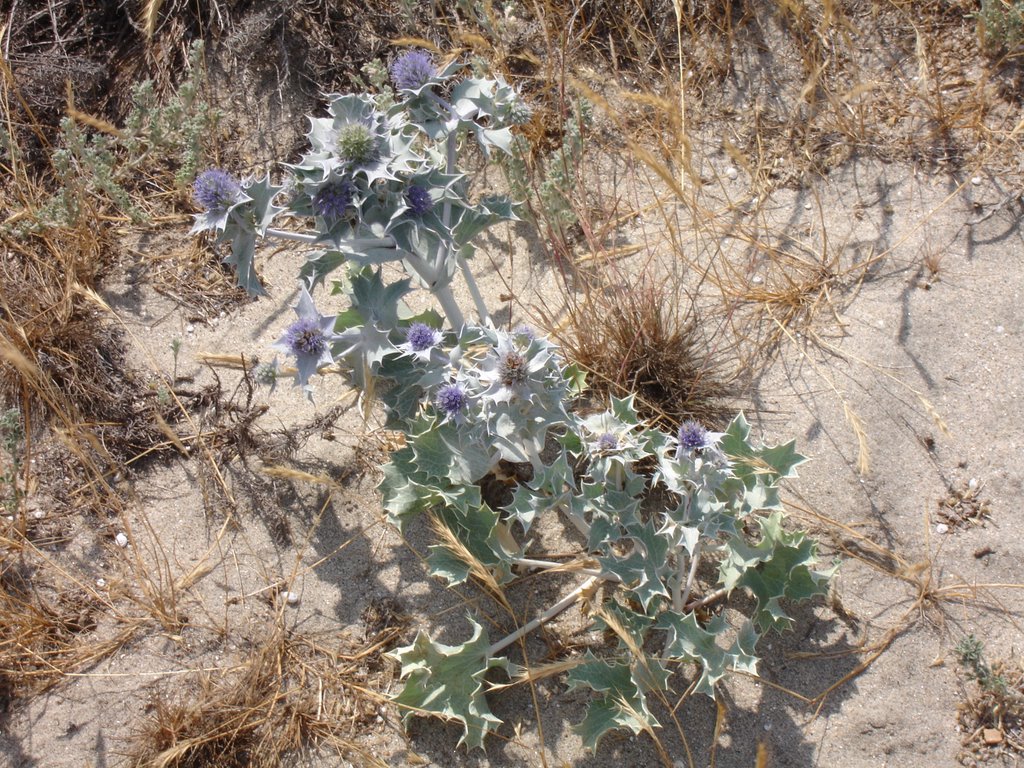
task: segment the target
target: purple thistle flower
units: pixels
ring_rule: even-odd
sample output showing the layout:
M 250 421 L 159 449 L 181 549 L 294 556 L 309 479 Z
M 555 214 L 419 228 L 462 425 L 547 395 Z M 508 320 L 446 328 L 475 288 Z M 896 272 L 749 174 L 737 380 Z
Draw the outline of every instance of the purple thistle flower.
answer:
M 680 426 L 678 436 L 678 442 L 680 450 L 692 451 L 704 449 L 709 445 L 707 430 L 698 422 L 693 420 L 686 420 Z
M 408 329 L 406 333 L 406 337 L 410 348 L 413 352 L 423 352 L 435 346 L 440 339 L 440 334 L 435 330 L 426 324 L 417 322 L 412 324 Z
M 618 439 L 614 434 L 608 433 L 603 433 L 598 439 L 596 444 L 599 451 L 610 451 L 615 450 L 618 446 Z
M 405 193 L 406 200 L 410 213 L 414 216 L 419 217 L 430 211 L 433 207 L 433 201 L 428 190 L 419 186 L 413 185 L 408 187 Z
M 443 412 L 448 417 L 455 417 L 466 407 L 468 400 L 466 393 L 460 385 L 456 384 L 449 384 L 443 386 L 438 390 L 435 401 L 436 407 Z
M 238 201 L 241 191 L 240 183 L 227 172 L 217 168 L 211 168 L 201 173 L 195 180 L 193 189 L 196 200 L 204 208 L 210 211 L 225 211 Z
M 327 347 L 328 340 L 318 319 L 310 317 L 302 317 L 286 329 L 283 339 L 283 342 L 296 357 L 304 356 L 314 356 L 319 357 Z
M 311 377 L 318 372 L 319 368 L 333 362 L 331 344 L 340 338 L 333 332 L 337 316 L 326 316 L 319 313 L 308 290 L 303 286 L 295 310 L 298 318 L 272 346 L 279 351 L 294 356 L 296 364 L 296 383 L 300 385 L 312 396 L 312 387 L 309 382 Z
M 536 334 L 533 328 L 525 324 L 521 324 L 512 330 L 512 336 L 520 339 L 524 339 L 529 342 L 534 340 L 536 338 Z
M 423 86 L 435 76 L 436 69 L 430 54 L 422 50 L 412 50 L 401 55 L 394 61 L 391 67 L 391 73 L 392 79 L 397 88 L 401 90 L 415 90 Z
M 325 185 L 317 192 L 312 202 L 312 206 L 315 213 L 327 220 L 335 221 L 342 218 L 352 201 L 352 185 L 346 181 L 339 181 Z

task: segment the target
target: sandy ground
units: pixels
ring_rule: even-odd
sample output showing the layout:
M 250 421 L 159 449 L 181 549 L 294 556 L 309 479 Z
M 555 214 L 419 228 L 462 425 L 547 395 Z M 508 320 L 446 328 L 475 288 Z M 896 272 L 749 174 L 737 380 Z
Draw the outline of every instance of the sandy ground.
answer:
M 984 638 L 991 658 L 1006 658 L 1019 644 L 1017 593 L 979 585 L 1019 581 L 1022 545 L 1011 532 L 1022 478 L 1014 467 L 1019 452 L 1022 310 L 1018 206 L 994 207 L 1006 195 L 996 178 L 978 184 L 916 174 L 909 168 L 868 164 L 837 175 L 814 191 L 827 211 L 849 208 L 865 186 L 887 188 L 898 213 L 888 216 L 881 199 L 860 219 L 825 220 L 830 236 L 852 252 L 864 238 L 893 253 L 871 276 L 839 289 L 840 314 L 812 325 L 785 347 L 759 380 L 750 417 L 769 443 L 795 437 L 811 459 L 791 486 L 795 515 L 818 534 L 827 554 L 845 546 L 859 557 L 843 556 L 833 603 L 801 606 L 793 634 L 765 640 L 761 683 L 733 677 L 723 690 L 728 715 L 716 758 L 723 767 L 753 765 L 758 744 L 767 744 L 773 766 L 951 766 L 961 748 L 955 713 L 964 694 L 951 646 L 966 632 Z M 224 471 L 237 502 L 239 525 L 217 541 L 222 519 L 204 512 L 201 459 L 180 458 L 135 478 L 135 540 L 125 551 L 107 545 L 94 565 L 95 577 L 109 579 L 118 559 L 162 557 L 178 575 L 205 558 L 216 567 L 180 596 L 193 620 L 176 635 L 157 631 L 14 713 L 4 756 L 14 766 L 114 765 L 125 730 L 146 714 L 150 694 L 187 685 L 189 668 L 224 668 L 240 661 L 274 609 L 272 585 L 297 593 L 300 602 L 284 609 L 288 626 L 340 645 L 364 638 L 367 605 L 391 597 L 417 628 L 457 638 L 465 605 L 423 575 L 424 530 L 413 528 L 408 546 L 381 520 L 366 430 L 351 410 L 326 432 L 311 437 L 289 466 L 344 481 L 330 498 L 313 486 L 266 479 L 260 457 L 239 458 Z M 542 745 L 532 704 L 522 692 L 493 697 L 494 712 L 507 723 L 483 755 L 457 751 L 458 728 L 414 720 L 408 741 L 400 735 L 393 708 L 381 708 L 380 721 L 360 737 L 366 748 L 392 765 L 534 765 L 543 751 L 550 765 L 655 765 L 657 756 L 647 739 L 610 736 L 597 756 L 585 753 L 570 726 L 582 717 L 585 700 L 554 679 L 539 686 Z M 182 338 L 178 373 L 202 379 L 211 375 L 197 363 L 197 352 L 227 350 L 259 355 L 290 320 L 289 263 L 278 255 L 266 267 L 273 297 L 236 310 L 215 324 L 189 324 L 154 295 L 133 306 L 114 288 L 106 297 L 159 369 L 173 367 L 170 340 Z M 264 427 L 297 428 L 349 398 L 334 379 L 321 382 L 314 405 L 286 386 L 271 396 Z M 990 504 L 990 519 L 940 530 L 939 500 L 972 484 Z M 690 699 L 680 713 L 692 751 L 707 756 L 715 717 L 711 702 Z M 775 686 L 812 698 L 858 668 L 876 642 L 892 642 L 867 670 L 835 689 L 819 708 L 807 705 Z M 797 194 L 783 193 L 774 210 L 793 214 L 796 229 L 811 221 L 808 242 L 816 239 L 814 217 Z M 904 560 L 906 571 L 849 532 L 817 523 L 800 508 L 826 515 Z M 943 600 L 915 603 L 921 585 L 972 585 Z M 941 252 L 941 270 L 929 282 L 919 269 L 924 248 Z M 860 448 L 850 419 L 863 423 L 869 470 L 857 472 Z M 664 743 L 682 766 L 686 748 L 668 727 Z M 567 615 L 552 631 L 568 631 L 575 619 Z M 926 216 L 954 190 L 940 215 Z M 490 277 L 489 292 L 502 291 L 503 282 Z

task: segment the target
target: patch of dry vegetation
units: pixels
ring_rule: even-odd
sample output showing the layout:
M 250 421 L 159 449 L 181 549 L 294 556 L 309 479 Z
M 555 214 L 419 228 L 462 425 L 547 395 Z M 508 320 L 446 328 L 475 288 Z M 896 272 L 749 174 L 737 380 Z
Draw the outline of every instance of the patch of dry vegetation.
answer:
M 153 697 L 147 707 L 148 715 L 139 723 L 126 753 L 131 766 L 161 768 L 201 768 L 207 765 L 270 768 L 288 764 L 298 751 L 312 747 L 359 759 L 364 766 L 386 766 L 359 747 L 353 736 L 377 719 L 382 698 L 376 691 L 385 688 L 390 671 L 382 662 L 381 653 L 398 635 L 401 627 L 387 627 L 365 647 L 352 649 L 324 646 L 290 631 L 279 614 L 260 636 L 253 638 L 246 661 L 237 668 L 220 673 L 200 673 L 193 682 Z

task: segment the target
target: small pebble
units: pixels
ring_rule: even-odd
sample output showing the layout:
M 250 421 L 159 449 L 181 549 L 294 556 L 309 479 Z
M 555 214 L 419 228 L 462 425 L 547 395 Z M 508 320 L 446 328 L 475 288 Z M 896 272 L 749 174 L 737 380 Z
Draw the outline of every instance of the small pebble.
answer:
M 100 578 L 96 580 L 96 586 L 99 588 L 103 588 L 106 586 L 106 582 L 104 578 Z
M 194 325 L 190 324 L 186 326 L 186 333 L 191 334 L 195 332 L 195 328 Z
M 115 537 L 115 543 L 120 547 L 124 548 L 128 546 L 128 538 L 126 534 L 120 531 Z
M 1000 325 L 999 325 L 995 327 L 995 332 L 998 334 L 1002 334 L 1004 331 L 1004 326 Z
M 971 180 L 971 183 L 976 186 L 981 185 L 982 181 L 981 177 L 977 176 L 973 176 Z
M 978 480 L 975 478 L 971 478 L 968 483 L 968 485 L 969 489 L 973 490 L 977 488 L 978 484 Z
M 299 600 L 299 594 L 289 591 L 284 593 L 285 602 L 289 605 L 294 605 L 298 604 Z
M 764 281 L 763 277 L 759 275 L 755 275 L 752 279 L 753 284 L 760 284 L 764 282 Z
M 936 533 L 941 535 L 948 533 L 949 529 L 949 525 L 942 523 L 936 524 Z
M 726 170 L 726 174 L 730 180 L 735 180 L 738 178 L 738 170 L 734 167 L 730 167 Z
M 983 731 L 983 739 L 986 745 L 992 746 L 1000 744 L 1003 739 L 1003 734 L 999 729 L 991 728 L 985 728 Z
M 812 205 L 810 202 L 806 202 L 808 203 L 805 203 L 804 208 L 806 210 L 810 210 L 812 209 Z

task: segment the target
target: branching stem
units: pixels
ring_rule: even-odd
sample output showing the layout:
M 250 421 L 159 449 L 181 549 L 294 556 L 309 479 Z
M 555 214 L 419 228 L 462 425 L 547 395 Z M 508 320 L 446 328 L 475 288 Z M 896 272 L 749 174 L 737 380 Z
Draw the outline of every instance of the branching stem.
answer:
M 493 656 L 552 619 L 573 605 L 601 579 L 597 576 L 591 576 L 578 587 L 568 594 L 542 614 L 506 637 L 491 646 L 488 650 L 488 656 Z

